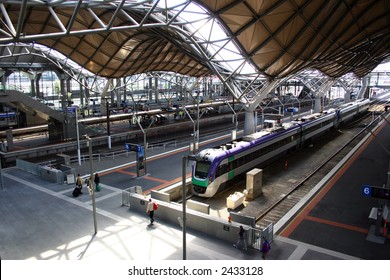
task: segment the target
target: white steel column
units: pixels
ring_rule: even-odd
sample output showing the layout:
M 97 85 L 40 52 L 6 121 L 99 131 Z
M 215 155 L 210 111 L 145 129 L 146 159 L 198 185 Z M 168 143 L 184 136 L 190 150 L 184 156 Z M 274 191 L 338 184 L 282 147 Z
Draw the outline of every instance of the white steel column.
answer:
M 245 120 L 244 131 L 244 135 L 246 135 L 251 134 L 256 132 L 257 120 L 257 112 L 255 111 L 246 111 L 245 114 Z

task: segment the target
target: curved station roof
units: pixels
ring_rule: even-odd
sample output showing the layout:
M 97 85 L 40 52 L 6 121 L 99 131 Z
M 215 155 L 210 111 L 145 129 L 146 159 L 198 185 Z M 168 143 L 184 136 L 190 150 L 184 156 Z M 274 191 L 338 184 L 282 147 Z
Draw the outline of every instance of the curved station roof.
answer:
M 353 0 L 342 1 L 336 0 L 275 0 L 229 1 L 203 0 L 199 2 L 222 21 L 248 58 L 255 64 L 258 70 L 271 77 L 283 77 L 309 67 L 317 69 L 331 77 L 339 77 L 349 72 L 353 72 L 359 77 L 363 77 L 372 70 L 382 61 L 389 56 L 390 42 L 390 2 L 382 0 L 361 1 Z
M 278 81 L 297 75 L 306 70 L 318 70 L 329 79 L 338 78 L 351 73 L 361 79 L 390 56 L 390 3 L 386 0 L 199 0 L 115 0 L 111 1 L 91 0 L 66 1 L 62 0 L 5 0 L 0 3 L 1 14 L 0 29 L 0 54 L 10 50 L 10 44 L 30 44 L 30 48 L 47 48 L 46 54 L 54 50 L 64 55 L 61 64 L 75 63 L 99 77 L 118 78 L 142 73 L 162 71 L 176 73 L 192 77 L 215 75 L 228 84 L 230 80 L 245 74 L 248 81 L 260 78 L 270 85 L 266 90 L 276 86 Z M 235 97 L 242 102 L 251 103 L 264 92 L 245 97 L 246 88 L 242 93 L 234 93 Z M 233 81 L 231 92 L 242 92 L 242 86 Z

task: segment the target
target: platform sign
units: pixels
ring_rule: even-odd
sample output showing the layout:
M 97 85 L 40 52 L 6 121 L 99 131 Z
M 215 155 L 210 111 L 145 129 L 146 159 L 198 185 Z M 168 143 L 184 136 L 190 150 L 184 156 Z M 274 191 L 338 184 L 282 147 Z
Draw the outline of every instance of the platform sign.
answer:
M 289 108 L 285 108 L 284 111 L 286 112 L 290 112 L 297 113 L 298 112 L 298 108 L 294 107 L 287 107 Z
M 366 196 L 371 197 L 372 189 L 373 188 L 369 185 L 363 185 L 362 188 L 362 192 L 363 196 Z
M 371 197 L 381 198 L 386 199 L 390 199 L 390 189 L 386 188 L 378 187 L 372 187 L 372 190 Z
M 76 108 L 74 107 L 68 107 L 67 110 L 68 113 L 75 113 L 76 112 Z
M 128 151 L 132 151 L 136 152 L 136 158 L 137 166 L 136 164 L 137 170 L 137 177 L 139 177 L 145 175 L 145 171 L 144 152 L 144 147 L 141 145 L 137 144 L 125 143 L 125 149 Z
M 142 145 L 138 145 L 137 149 L 138 157 L 143 158 L 144 156 L 144 150 Z
M 125 143 L 125 148 L 127 151 L 131 151 L 138 152 L 138 146 L 141 146 L 137 144 Z
M 379 187 L 377 186 L 363 185 L 362 188 L 362 195 L 375 198 L 390 199 L 390 189 L 388 188 Z

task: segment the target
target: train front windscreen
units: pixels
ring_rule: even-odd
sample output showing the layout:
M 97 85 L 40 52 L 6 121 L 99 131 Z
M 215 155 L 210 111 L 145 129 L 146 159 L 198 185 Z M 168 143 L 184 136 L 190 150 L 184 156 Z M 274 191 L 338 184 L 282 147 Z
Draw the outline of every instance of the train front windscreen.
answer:
M 203 179 L 207 178 L 208 173 L 210 168 L 211 163 L 207 161 L 198 161 L 196 164 L 195 172 L 194 176 L 197 178 L 199 178 Z

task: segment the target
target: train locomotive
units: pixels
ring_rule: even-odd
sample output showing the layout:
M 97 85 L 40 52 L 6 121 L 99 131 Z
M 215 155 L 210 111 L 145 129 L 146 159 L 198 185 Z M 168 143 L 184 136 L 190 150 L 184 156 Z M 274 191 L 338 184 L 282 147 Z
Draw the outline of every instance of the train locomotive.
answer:
M 280 124 L 243 137 L 220 146 L 202 150 L 195 156 L 199 159 L 194 164 L 192 170 L 192 186 L 193 194 L 202 197 L 211 197 L 223 189 L 228 181 L 243 173 L 272 159 L 286 153 L 291 150 L 298 149 L 304 144 L 321 135 L 332 128 L 336 128 L 342 123 L 350 120 L 357 115 L 366 112 L 370 105 L 370 101 L 366 99 L 362 99 L 357 101 L 345 104 L 338 108 L 305 116 L 290 122 Z

